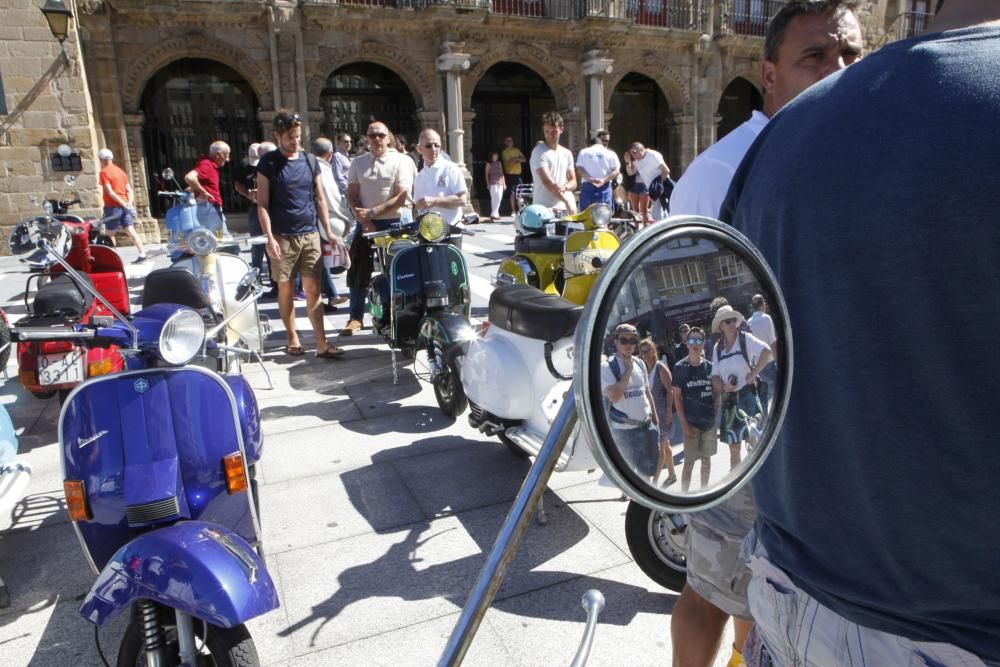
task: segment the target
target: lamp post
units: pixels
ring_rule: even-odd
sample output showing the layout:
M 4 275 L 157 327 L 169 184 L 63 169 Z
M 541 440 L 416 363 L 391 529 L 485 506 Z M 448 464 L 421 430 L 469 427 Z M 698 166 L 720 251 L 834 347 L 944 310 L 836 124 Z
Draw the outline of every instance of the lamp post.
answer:
M 53 35 L 59 42 L 65 58 L 69 63 L 69 57 L 65 47 L 65 41 L 68 35 L 69 29 L 69 23 L 73 16 L 72 12 L 67 8 L 63 0 L 46 0 L 45 4 L 41 7 L 41 12 L 43 13 Z

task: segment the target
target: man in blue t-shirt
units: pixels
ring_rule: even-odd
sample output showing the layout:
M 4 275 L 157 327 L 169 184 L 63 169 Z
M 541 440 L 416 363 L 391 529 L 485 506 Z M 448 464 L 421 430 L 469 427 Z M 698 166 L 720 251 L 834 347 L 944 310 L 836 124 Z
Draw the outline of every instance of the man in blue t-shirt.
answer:
M 295 326 L 294 281 L 296 273 L 300 274 L 307 301 L 307 313 L 316 338 L 316 357 L 330 359 L 338 357 L 344 352 L 328 342 L 325 335 L 324 313 L 320 296 L 319 270 L 323 268 L 318 224 L 323 224 L 327 238 L 332 238 L 319 167 L 315 157 L 301 150 L 301 122 L 298 114 L 283 110 L 276 115 L 274 122 L 277 149 L 262 156 L 257 166 L 257 195 L 259 223 L 267 239 L 266 250 L 271 259 L 271 278 L 278 286 L 279 311 L 287 333 L 286 354 L 299 357 L 305 353 Z
M 717 452 L 718 442 L 716 423 L 718 408 L 712 381 L 712 363 L 704 357 L 706 334 L 700 327 L 694 327 L 689 330 L 687 339 L 688 355 L 675 364 L 672 379 L 672 391 L 676 413 L 680 419 L 684 435 L 684 462 L 681 478 L 683 491 L 688 491 L 695 463 L 701 460 L 700 475 L 702 488 L 708 485 L 711 468 L 711 457 Z
M 753 576 L 748 591 L 756 629 L 747 643 L 748 664 L 755 664 L 760 638 L 778 665 L 1000 665 L 1000 523 L 995 515 L 1000 493 L 1000 449 L 995 446 L 997 408 L 990 380 L 1000 375 L 993 306 L 1000 289 L 996 260 L 1000 231 L 995 219 L 1000 203 L 996 172 L 1000 133 L 993 130 L 1000 115 L 1000 4 L 992 0 L 947 0 L 925 35 L 889 44 L 850 68 L 812 87 L 772 119 L 736 174 L 722 213 L 760 249 L 782 287 L 795 337 L 793 381 L 780 438 L 752 484 L 760 516 L 745 545 Z M 958 336 L 963 364 L 951 356 L 928 353 Z

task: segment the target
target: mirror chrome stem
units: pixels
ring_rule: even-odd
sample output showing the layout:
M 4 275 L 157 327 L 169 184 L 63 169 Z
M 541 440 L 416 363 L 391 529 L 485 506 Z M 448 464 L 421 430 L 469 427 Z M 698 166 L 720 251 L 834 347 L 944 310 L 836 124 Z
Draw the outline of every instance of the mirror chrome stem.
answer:
M 438 663 L 438 667 L 449 667 L 460 665 L 488 608 L 491 604 L 508 568 L 516 553 L 520 541 L 532 517 L 533 510 L 541 496 L 577 421 L 575 394 L 570 390 L 555 418 L 536 459 L 530 469 L 465 606 Z
M 75 269 L 57 251 L 56 253 L 47 240 L 42 239 L 41 243 L 49 255 L 55 258 L 58 263 L 78 282 L 80 286 L 88 292 L 104 305 L 118 319 L 129 329 L 132 337 L 132 349 L 138 349 L 139 335 L 138 331 L 125 316 L 121 313 Z

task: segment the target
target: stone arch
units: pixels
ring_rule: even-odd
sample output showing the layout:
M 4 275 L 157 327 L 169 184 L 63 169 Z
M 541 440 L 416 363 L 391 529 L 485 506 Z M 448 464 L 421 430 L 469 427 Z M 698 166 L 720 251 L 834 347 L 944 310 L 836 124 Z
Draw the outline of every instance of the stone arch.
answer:
M 123 87 L 123 108 L 125 113 L 139 113 L 142 95 L 149 80 L 160 70 L 175 61 L 187 58 L 193 58 L 214 60 L 229 67 L 242 76 L 252 88 L 262 109 L 267 110 L 273 108 L 273 85 L 269 73 L 264 72 L 245 51 L 214 39 L 198 34 L 170 40 L 159 44 L 133 63 L 126 75 Z
M 725 73 L 722 79 L 725 83 L 721 86 L 723 90 L 730 84 L 738 78 L 743 78 L 753 85 L 761 95 L 765 94 L 760 74 L 760 67 L 756 66 L 752 63 L 746 63 L 730 71 Z
M 335 71 L 347 65 L 358 63 L 372 63 L 380 65 L 395 73 L 408 87 L 416 102 L 418 109 L 432 109 L 437 107 L 433 78 L 417 64 L 411 54 L 406 54 L 391 46 L 378 42 L 367 41 L 359 45 L 342 48 L 321 48 L 318 62 L 327 64 L 322 73 L 315 73 L 309 80 L 307 86 L 307 104 L 312 111 L 320 109 L 320 98 L 326 82 Z
M 462 92 L 463 98 L 462 103 L 463 109 L 471 109 L 473 93 L 480 80 L 491 67 L 501 62 L 510 62 L 522 65 L 534 71 L 543 78 L 554 96 L 557 108 L 566 110 L 571 108 L 577 95 L 577 87 L 573 75 L 560 66 L 553 67 L 551 57 L 540 47 L 523 43 L 513 43 L 502 49 L 491 49 L 482 56 L 464 77 Z
M 605 82 L 605 109 L 609 106 L 614 90 L 623 78 L 632 72 L 646 76 L 656 82 L 672 110 L 679 112 L 683 110 L 690 98 L 688 87 L 682 77 L 669 66 L 661 62 L 654 56 L 648 54 L 644 56 L 618 62 L 614 66 L 614 71 Z

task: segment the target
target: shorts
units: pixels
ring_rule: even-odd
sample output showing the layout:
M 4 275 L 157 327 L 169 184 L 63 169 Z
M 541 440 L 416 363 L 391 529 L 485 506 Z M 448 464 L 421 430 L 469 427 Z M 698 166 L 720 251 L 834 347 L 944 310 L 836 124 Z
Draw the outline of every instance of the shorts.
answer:
M 105 227 L 108 232 L 114 232 L 120 227 L 124 228 L 133 226 L 135 221 L 132 210 L 118 206 L 110 207 L 105 206 L 103 210 L 103 217 L 108 218 L 115 215 L 114 219 L 109 219 L 104 222 Z
M 517 186 L 523 183 L 523 174 L 506 174 L 505 172 L 504 177 L 505 181 L 506 189 L 513 192 Z
M 307 234 L 297 235 L 276 235 L 281 254 L 280 260 L 271 259 L 271 279 L 277 283 L 290 281 L 297 272 L 308 277 L 319 277 L 318 269 L 322 260 L 319 232 L 312 232 Z
M 644 183 L 637 181 L 635 181 L 629 189 L 629 192 L 640 195 L 648 195 L 648 186 Z
M 752 574 L 741 554 L 741 546 L 745 536 L 751 531 L 757 513 L 750 485 L 746 484 L 733 496 L 721 504 L 704 511 L 691 514 L 688 519 L 687 582 L 700 596 L 724 612 L 745 620 L 752 620 L 747 593 Z
M 708 458 L 716 454 L 718 447 L 718 441 L 716 429 L 710 427 L 707 431 L 692 426 L 694 433 L 693 437 L 689 438 L 685 435 L 683 448 L 685 461 L 693 462 L 702 458 Z
M 949 643 L 918 641 L 856 624 L 826 607 L 793 583 L 787 574 L 768 559 L 766 550 L 752 531 L 745 539 L 744 550 L 752 575 L 749 587 L 750 606 L 756 623 L 744 647 L 743 655 L 748 667 L 801 664 L 807 651 L 809 665 L 934 665 L 971 667 L 997 664 L 985 662 L 967 651 Z

